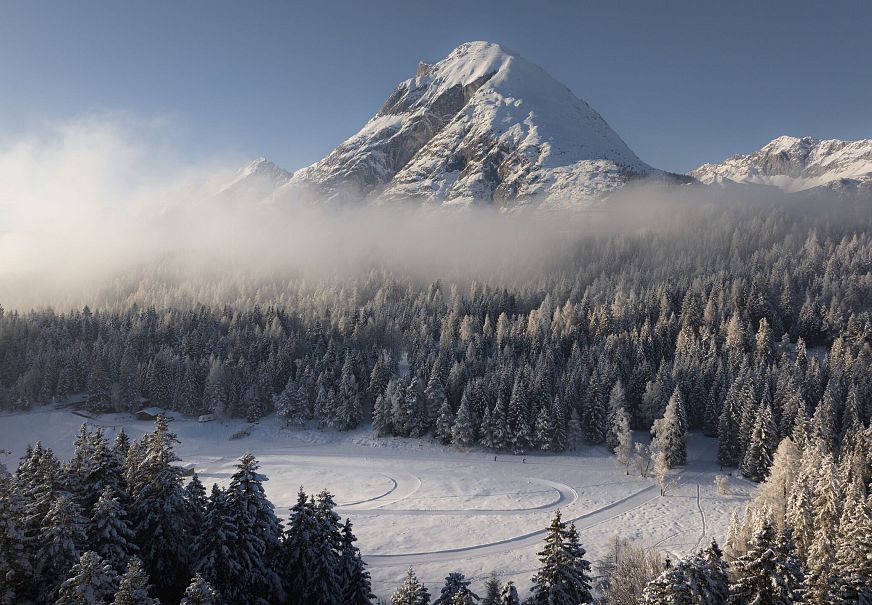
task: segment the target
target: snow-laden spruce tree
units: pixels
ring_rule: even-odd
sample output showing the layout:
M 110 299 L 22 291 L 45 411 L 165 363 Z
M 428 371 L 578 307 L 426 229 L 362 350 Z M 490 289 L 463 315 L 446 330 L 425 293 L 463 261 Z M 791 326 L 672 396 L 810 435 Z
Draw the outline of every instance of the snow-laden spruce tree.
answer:
M 667 466 L 671 468 L 685 464 L 687 460 L 687 428 L 684 416 L 684 407 L 680 391 L 676 388 L 667 405 L 663 417 L 655 421 L 652 430 L 653 437 L 651 447 L 652 451 L 663 452 Z
M 58 595 L 55 605 L 103 605 L 108 602 L 116 591 L 117 577 L 115 571 L 109 563 L 101 559 L 99 555 L 92 551 L 86 551 L 71 569 L 68 577 L 59 588 Z
M 464 447 L 468 447 L 475 444 L 475 428 L 473 414 L 470 401 L 469 393 L 470 389 L 468 387 L 464 391 L 451 432 L 452 440 L 452 444 Z
M 435 423 L 434 434 L 443 444 L 450 444 L 452 437 L 452 430 L 454 423 L 454 416 L 452 412 L 450 404 L 447 398 L 444 398 L 439 409 L 437 418 Z
M 87 521 L 82 515 L 81 509 L 66 493 L 61 493 L 54 502 L 41 523 L 37 540 L 34 570 L 45 592 L 51 594 L 65 578 L 71 567 L 76 564 L 87 541 Z
M 274 512 L 272 503 L 267 499 L 263 486 L 267 478 L 258 471 L 259 465 L 253 455 L 246 453 L 241 457 L 224 496 L 226 511 L 231 524 L 235 527 L 235 532 L 227 537 L 225 545 L 236 563 L 228 570 L 230 574 L 221 578 L 221 593 L 227 599 L 238 604 L 263 605 L 282 599 L 281 581 L 273 566 L 280 552 L 282 528 Z
M 23 595 L 26 583 L 32 572 L 30 562 L 27 557 L 25 546 L 26 536 L 21 522 L 24 509 L 23 497 L 12 489 L 12 478 L 6 471 L 5 467 L 0 464 L 0 569 L 4 572 L 0 577 L 0 605 L 13 605 L 23 599 Z
M 173 450 L 178 441 L 175 434 L 169 431 L 168 422 L 165 416 L 161 415 L 156 420 L 155 431 L 142 438 L 142 458 L 135 467 L 126 470 L 131 476 L 130 489 L 133 500 L 130 510 L 130 515 L 140 550 L 140 555 L 155 586 L 155 593 L 160 598 L 176 598 L 183 588 L 188 574 L 191 555 L 189 530 L 191 526 L 184 490 L 181 484 L 181 469 L 171 464 L 179 459 Z
M 773 461 L 774 445 L 777 439 L 776 427 L 773 420 L 771 406 L 765 401 L 759 408 L 756 421 L 754 425 L 741 468 L 742 474 L 747 478 L 759 483 L 767 477 Z
M 480 598 L 469 589 L 470 581 L 460 572 L 450 572 L 446 578 L 440 592 L 440 596 L 433 602 L 433 605 L 454 605 L 458 600 L 464 605 L 478 601 Z
M 609 433 L 615 444 L 614 450 L 618 463 L 623 466 L 625 470 L 625 474 L 629 475 L 629 466 L 633 460 L 634 444 L 627 414 L 623 407 L 619 407 L 615 411 L 611 418 L 611 423 Z
M 151 597 L 149 591 L 149 580 L 141 561 L 138 557 L 132 557 L 129 561 L 125 572 L 119 580 L 118 589 L 112 602 L 112 605 L 159 605 L 158 600 Z
M 626 413 L 626 397 L 623 385 L 620 380 L 616 380 L 609 394 L 608 407 L 608 427 L 605 444 L 611 452 L 615 454 L 618 444 L 621 421 L 615 417 L 620 414 L 627 420 L 627 425 L 629 428 L 629 423 Z
M 193 545 L 192 552 L 196 558 L 193 567 L 197 574 L 214 583 L 223 586 L 225 578 L 234 579 L 238 573 L 238 565 L 235 555 L 231 550 L 230 545 L 235 543 L 237 529 L 227 504 L 226 492 L 214 483 L 204 517 L 203 525 Z
M 393 605 L 429 605 L 430 601 L 429 593 L 427 589 L 418 579 L 412 567 L 408 568 L 404 582 L 392 595 L 391 600 Z
M 520 601 L 517 589 L 512 581 L 507 581 L 502 587 L 499 597 L 498 604 L 501 605 L 520 605 Z
M 532 605 L 576 605 L 592 603 L 590 573 L 590 563 L 584 559 L 585 550 L 581 546 L 574 525 L 567 529 L 559 510 L 554 513 L 551 523 L 546 531 L 544 547 L 538 554 L 541 566 L 533 578 L 532 594 L 528 602 Z
M 842 512 L 842 486 L 838 471 L 830 454 L 823 454 L 813 490 L 811 505 L 813 513 L 813 536 L 807 554 L 808 572 L 806 581 L 807 597 L 814 602 L 827 602 L 832 599 L 837 579 L 835 575 L 836 536 L 834 531 L 821 531 L 822 528 L 838 528 Z
M 747 605 L 751 603 L 762 605 L 791 605 L 802 600 L 803 575 L 800 566 L 794 558 L 776 545 L 775 531 L 771 524 L 767 521 L 755 536 L 747 553 L 733 563 L 734 581 L 730 586 L 729 605 Z
M 479 443 L 486 448 L 495 448 L 494 441 L 493 425 L 490 408 L 489 406 L 485 405 L 479 429 Z
M 558 451 L 556 418 L 553 402 L 549 402 L 541 407 L 535 423 L 534 439 L 538 449 L 548 452 L 553 452 Z
M 787 509 L 789 496 L 792 492 L 800 466 L 800 452 L 790 437 L 785 437 L 779 444 L 774 455 L 767 479 L 759 487 L 754 497 L 754 506 L 766 506 L 771 510 L 776 527 L 780 529 L 783 524 Z
M 219 594 L 198 572 L 193 578 L 186 589 L 180 605 L 221 605 L 222 601 L 220 599 Z
M 844 500 L 843 512 L 840 520 L 835 554 L 837 583 L 835 591 L 836 597 L 847 603 L 862 602 L 872 602 L 872 511 L 864 495 L 864 487 L 858 478 L 849 483 Z
M 118 574 L 122 572 L 130 558 L 138 549 L 134 542 L 135 535 L 127 519 L 127 514 L 120 500 L 115 494 L 111 486 L 106 487 L 94 507 L 89 528 L 89 548 L 94 551 L 114 568 Z
M 370 605 L 376 597 L 372 593 L 370 575 L 358 549 L 354 544 L 356 538 L 353 533 L 351 521 L 347 518 L 342 529 L 340 582 L 342 586 L 342 604 L 347 605 Z
M 683 562 L 679 563 L 666 569 L 646 586 L 643 592 L 641 604 L 646 605 L 694 605 L 693 592 Z

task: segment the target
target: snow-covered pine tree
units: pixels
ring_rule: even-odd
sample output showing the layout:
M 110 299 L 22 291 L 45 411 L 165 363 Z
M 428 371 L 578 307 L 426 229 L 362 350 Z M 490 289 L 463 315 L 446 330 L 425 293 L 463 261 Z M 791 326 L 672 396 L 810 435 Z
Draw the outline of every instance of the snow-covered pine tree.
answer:
M 625 469 L 626 474 L 629 474 L 629 466 L 632 460 L 634 446 L 629 424 L 629 419 L 625 410 L 623 407 L 618 407 L 614 412 L 611 418 L 611 422 L 609 434 L 615 445 L 613 451 L 615 453 L 618 463 L 622 465 Z
M 716 541 L 712 540 L 711 544 L 701 553 L 707 565 L 706 573 L 707 577 L 707 582 L 705 594 L 699 605 L 724 605 L 727 601 L 729 594 L 729 586 L 728 565 L 723 552 Z
M 390 403 L 386 392 L 377 396 L 373 406 L 372 419 L 373 430 L 376 436 L 383 437 L 390 435 L 393 429 L 393 425 L 391 419 Z
M 434 432 L 434 436 L 438 438 L 443 444 L 450 444 L 452 437 L 452 429 L 454 425 L 454 417 L 450 405 L 446 397 L 442 402 L 435 425 Z
M 498 394 L 491 421 L 493 440 L 493 447 L 500 450 L 509 448 L 510 443 L 510 435 L 508 423 L 506 400 L 502 396 Z
M 281 392 L 276 398 L 274 404 L 277 416 L 283 423 L 286 428 L 295 420 L 295 414 L 296 410 L 294 405 L 297 391 L 297 386 L 292 376 L 290 377 Z
M 826 603 L 833 598 L 837 580 L 835 575 L 836 537 L 834 531 L 821 531 L 821 528 L 837 528 L 842 514 L 842 487 L 838 471 L 830 454 L 824 454 L 821 460 L 812 496 L 811 509 L 814 515 L 812 540 L 808 550 L 808 574 L 806 580 L 807 597 L 814 602 Z
M 768 476 L 774 453 L 774 441 L 777 437 L 776 427 L 773 420 L 771 406 L 765 401 L 760 407 L 746 450 L 741 469 L 743 475 L 747 478 L 759 483 Z
M 12 477 L 6 473 L 6 469 L 0 465 L 0 571 L 0 605 L 14 605 L 24 599 L 24 592 L 32 571 L 25 547 L 26 538 L 23 525 L 24 503 L 20 495 L 12 489 Z
M 117 591 L 113 600 L 112 605 L 159 605 L 159 601 L 151 597 L 149 591 L 150 587 L 149 580 L 141 561 L 138 557 L 132 557 L 129 561 L 125 572 L 120 578 Z
M 87 521 L 83 516 L 80 507 L 66 493 L 62 493 L 56 498 L 41 524 L 37 540 L 34 570 L 42 585 L 42 590 L 47 594 L 53 594 L 72 566 L 76 564 L 84 547 L 87 543 Z
M 762 605 L 791 605 L 802 600 L 802 572 L 788 560 L 777 552 L 774 529 L 769 522 L 765 521 L 761 529 L 755 536 L 747 553 L 734 562 L 734 582 L 730 585 L 729 605 L 746 605 L 750 603 L 758 603 Z
M 557 445 L 555 441 L 556 431 L 556 422 L 552 403 L 545 404 L 547 405 L 542 405 L 536 419 L 534 435 L 534 441 L 538 448 L 543 451 L 550 452 L 557 451 Z
M 138 551 L 135 541 L 135 535 L 127 519 L 127 514 L 120 500 L 115 494 L 111 486 L 107 485 L 94 507 L 89 528 L 89 548 L 95 552 L 119 573 L 123 571 L 132 554 Z
M 98 413 L 108 412 L 111 407 L 111 383 L 101 354 L 95 347 L 95 351 L 92 361 L 90 375 L 88 381 L 88 393 L 87 406 L 90 411 Z
M 429 605 L 430 601 L 429 591 L 418 579 L 412 567 L 409 567 L 404 582 L 392 595 L 391 600 L 393 605 Z
M 342 601 L 343 605 L 370 605 L 376 597 L 372 593 L 370 575 L 358 549 L 354 544 L 356 538 L 353 533 L 351 521 L 347 518 L 342 529 L 341 558 L 341 567 Z
M 629 430 L 629 423 L 626 413 L 626 398 L 624 389 L 620 380 L 617 380 L 612 387 L 609 397 L 608 406 L 608 428 L 605 442 L 610 452 L 615 453 L 618 446 L 620 425 L 622 421 L 616 417 L 619 415 L 623 417 Z
M 219 594 L 198 572 L 192 579 L 190 584 L 186 589 L 180 605 L 221 605 L 222 601 L 220 599 Z
M 590 592 L 590 582 L 585 570 L 589 570 L 589 563 L 583 559 L 584 550 L 580 548 L 574 528 L 568 531 L 558 509 L 554 514 L 547 530 L 543 550 L 538 553 L 540 567 L 533 579 L 532 595 L 528 601 L 532 605 L 576 605 L 592 603 Z
M 872 512 L 864 496 L 864 487 L 858 478 L 848 484 L 844 501 L 844 506 L 837 534 L 835 559 L 836 563 L 837 587 L 835 591 L 837 598 L 846 603 L 859 603 L 872 602 Z
M 680 391 L 676 388 L 669 400 L 663 417 L 655 421 L 652 430 L 653 437 L 651 447 L 653 451 L 659 451 L 665 453 L 667 465 L 671 468 L 685 464 L 687 460 L 687 433 L 686 422 L 683 418 L 683 404 Z
M 479 430 L 479 443 L 486 448 L 495 448 L 494 441 L 493 423 L 489 406 L 485 405 Z
M 185 500 L 188 507 L 191 524 L 190 532 L 192 539 L 197 537 L 203 528 L 205 514 L 208 503 L 207 495 L 205 488 L 195 472 L 191 479 L 185 487 Z
M 178 460 L 173 448 L 178 441 L 175 434 L 169 431 L 168 422 L 165 416 L 159 415 L 156 420 L 155 431 L 142 438 L 142 459 L 135 469 L 131 469 L 130 489 L 133 500 L 130 511 L 132 522 L 143 562 L 150 577 L 155 584 L 155 593 L 160 599 L 175 598 L 182 591 L 190 570 L 190 522 L 184 489 L 181 484 L 181 470 L 171 463 Z
M 362 410 L 361 397 L 354 372 L 352 356 L 347 354 L 340 373 L 339 394 L 338 428 L 341 430 L 350 430 L 358 426 L 362 417 Z
M 475 430 L 473 414 L 468 394 L 470 390 L 468 386 L 464 392 L 451 432 L 452 443 L 462 447 L 469 447 L 475 444 Z
M 500 593 L 498 604 L 501 605 L 520 605 L 520 601 L 517 589 L 512 581 L 507 581 L 503 586 Z
M 694 596 L 686 570 L 686 566 L 683 561 L 666 569 L 646 586 L 642 596 L 641 605 L 695 605 Z
M 239 573 L 239 565 L 230 545 L 235 543 L 237 529 L 229 512 L 226 500 L 226 492 L 214 483 L 204 516 L 203 525 L 194 542 L 192 552 L 197 558 L 194 562 L 193 567 L 197 574 L 210 581 L 222 585 L 226 578 L 236 578 Z
M 433 605 L 453 605 L 459 601 L 463 605 L 471 604 L 478 601 L 480 598 L 469 589 L 470 580 L 469 582 L 461 572 L 450 572 L 446 578 L 440 592 L 440 596 L 433 602 Z
M 737 466 L 741 461 L 741 447 L 739 442 L 738 421 L 738 417 L 736 409 L 735 395 L 731 396 L 733 392 L 732 386 L 726 399 L 719 418 L 718 425 L 718 462 L 722 467 L 727 466 Z
M 101 559 L 98 554 L 92 551 L 86 551 L 80 558 L 78 562 L 73 565 L 66 580 L 61 584 L 55 605 L 105 605 L 116 591 L 117 575 L 112 566 L 107 562 Z
M 253 455 L 246 453 L 241 457 L 224 496 L 226 511 L 231 524 L 235 527 L 235 532 L 227 537 L 224 545 L 230 552 L 235 562 L 220 579 L 220 592 L 228 601 L 245 605 L 264 605 L 281 600 L 283 592 L 280 579 L 272 563 L 278 559 L 281 543 L 282 527 L 275 515 L 272 504 L 266 497 L 263 485 L 267 478 L 258 471 L 259 465 Z

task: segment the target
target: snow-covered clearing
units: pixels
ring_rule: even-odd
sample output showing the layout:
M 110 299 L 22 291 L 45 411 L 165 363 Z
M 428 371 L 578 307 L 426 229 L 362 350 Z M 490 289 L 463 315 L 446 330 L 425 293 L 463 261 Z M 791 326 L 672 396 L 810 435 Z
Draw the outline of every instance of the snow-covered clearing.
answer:
M 703 546 L 713 537 L 723 542 L 732 510 L 747 501 L 754 484 L 732 477 L 732 496 L 719 496 L 714 486 L 716 440 L 691 434 L 688 465 L 677 472 L 676 485 L 662 498 L 652 480 L 626 475 L 604 448 L 585 447 L 567 454 L 515 456 L 482 451 L 458 451 L 427 440 L 375 439 L 368 428 L 346 433 L 281 428 L 273 416 L 251 426 L 250 436 L 231 440 L 229 436 L 250 425 L 238 419 L 203 423 L 173 414 L 171 426 L 182 441 L 177 451 L 185 464 L 193 464 L 205 484 L 228 482 L 237 458 L 248 450 L 256 456 L 269 480 L 265 487 L 279 514 L 285 516 L 301 485 L 310 494 L 326 488 L 335 494 L 339 513 L 352 519 L 378 595 L 387 597 L 400 582 L 405 568 L 413 564 L 420 578 L 436 593 L 446 573 L 461 569 L 479 588 L 491 571 L 526 588 L 537 566 L 536 553 L 552 510 L 561 509 L 565 519 L 575 521 L 591 561 L 602 554 L 610 538 L 617 535 L 649 543 L 676 557 Z M 105 427 L 110 440 L 121 425 L 135 439 L 153 428 L 149 421 L 138 421 L 128 414 L 110 414 L 91 421 L 66 410 L 45 406 L 26 413 L 0 415 L 0 448 L 13 452 L 2 460 L 13 469 L 28 443 L 40 440 L 63 458 L 71 454 L 73 440 L 82 422 Z

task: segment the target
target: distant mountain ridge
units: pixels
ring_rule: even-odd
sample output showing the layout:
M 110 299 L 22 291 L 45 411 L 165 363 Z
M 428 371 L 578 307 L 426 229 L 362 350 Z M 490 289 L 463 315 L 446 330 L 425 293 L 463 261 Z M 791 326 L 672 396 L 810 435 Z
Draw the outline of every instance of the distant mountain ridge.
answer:
M 733 156 L 720 163 L 707 163 L 683 176 L 653 168 L 638 157 L 596 111 L 542 69 L 496 43 L 478 41 L 461 44 L 438 63 L 420 63 L 414 76 L 400 83 L 378 111 L 364 126 L 322 159 L 291 174 L 262 157 L 246 165 L 222 191 L 221 196 L 243 196 L 273 203 L 396 203 L 408 201 L 428 205 L 459 206 L 483 204 L 506 208 L 530 205 L 544 207 L 589 207 L 631 182 L 652 181 L 665 184 L 746 185 L 773 186 L 789 193 L 822 189 L 848 193 L 872 193 L 872 140 L 847 141 L 781 136 L 754 153 Z
M 856 191 L 872 191 L 872 139 L 852 141 L 830 140 L 821 140 L 809 137 L 780 136 L 759 150 L 745 155 L 735 155 L 720 163 L 704 164 L 689 174 L 704 184 L 740 183 L 773 186 L 790 193 L 820 188 L 849 192 Z

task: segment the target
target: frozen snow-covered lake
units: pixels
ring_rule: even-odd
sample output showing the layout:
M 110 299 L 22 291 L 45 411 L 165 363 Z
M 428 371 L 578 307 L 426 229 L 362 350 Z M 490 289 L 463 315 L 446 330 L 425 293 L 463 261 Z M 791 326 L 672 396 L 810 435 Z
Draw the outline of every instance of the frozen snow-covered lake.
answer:
M 250 450 L 269 479 L 265 487 L 279 515 L 285 517 L 301 485 L 309 494 L 327 488 L 334 494 L 340 515 L 350 517 L 372 575 L 376 594 L 387 597 L 400 582 L 405 568 L 412 564 L 433 592 L 450 570 L 462 570 L 479 587 L 492 571 L 524 588 L 537 567 L 536 553 L 551 513 L 560 508 L 566 520 L 575 520 L 590 559 L 595 561 L 615 534 L 642 541 L 678 556 L 706 545 L 713 538 L 724 541 L 731 512 L 746 501 L 754 485 L 739 479 L 732 479 L 733 496 L 719 496 L 714 488 L 716 441 L 699 435 L 691 435 L 688 466 L 678 471 L 678 485 L 662 498 L 651 480 L 626 475 L 604 448 L 586 448 L 562 455 L 515 456 L 484 451 L 458 451 L 427 440 L 375 439 L 368 428 L 346 433 L 281 428 L 272 416 L 251 427 L 251 436 L 230 440 L 232 434 L 249 425 L 239 420 L 201 423 L 175 415 L 171 426 L 182 442 L 177 451 L 185 463 L 194 465 L 204 484 L 227 482 L 239 455 Z M 0 448 L 14 452 L 3 460 L 11 470 L 28 443 L 40 439 L 63 457 L 70 456 L 74 437 L 85 418 L 46 406 L 28 413 L 0 415 Z M 153 427 L 126 414 L 110 414 L 88 423 L 105 426 L 109 439 L 121 425 L 135 439 Z

